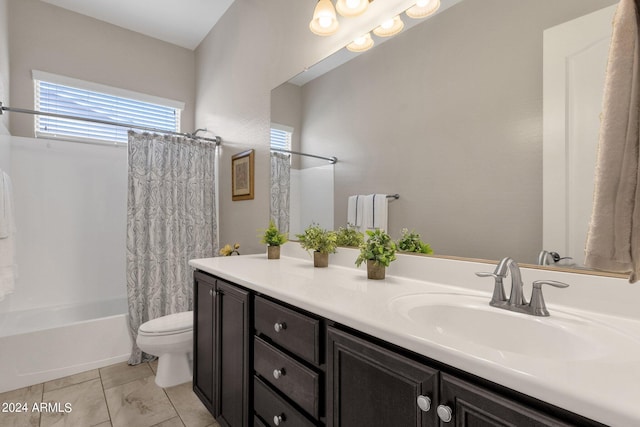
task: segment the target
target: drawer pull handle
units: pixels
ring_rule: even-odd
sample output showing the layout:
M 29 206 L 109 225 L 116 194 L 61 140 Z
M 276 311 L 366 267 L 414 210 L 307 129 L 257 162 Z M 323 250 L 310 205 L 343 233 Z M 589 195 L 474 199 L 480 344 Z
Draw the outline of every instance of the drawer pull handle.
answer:
M 445 423 L 451 422 L 452 418 L 452 411 L 450 407 L 443 405 L 439 405 L 437 408 L 437 414 L 441 421 Z
M 286 329 L 286 323 L 282 322 L 278 322 L 274 324 L 274 328 L 275 332 L 279 333 L 280 332 Z
M 273 376 L 276 380 L 280 378 L 280 377 L 285 375 L 286 373 L 285 369 L 283 368 L 281 369 L 275 369 L 273 372 Z
M 276 426 L 278 426 L 282 423 L 286 421 L 286 418 L 284 414 L 280 414 L 282 415 L 278 415 L 274 416 L 273 421 Z
M 419 395 L 417 399 L 417 404 L 419 407 L 423 412 L 427 412 L 430 410 L 431 406 L 431 399 L 428 397 L 423 395 Z

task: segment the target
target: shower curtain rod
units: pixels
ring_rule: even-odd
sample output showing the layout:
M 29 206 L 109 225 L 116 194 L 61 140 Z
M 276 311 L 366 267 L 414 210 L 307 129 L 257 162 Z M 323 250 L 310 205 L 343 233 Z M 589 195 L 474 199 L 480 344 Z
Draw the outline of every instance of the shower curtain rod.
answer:
M 336 156 L 328 157 L 311 154 L 300 152 L 289 150 L 277 148 L 271 148 L 271 151 L 282 152 L 284 153 L 295 154 L 303 156 L 311 157 L 320 159 L 325 160 L 333 164 L 337 163 L 338 160 Z
M 77 116 L 58 114 L 26 109 L 10 107 L 5 107 L 1 101 L 0 104 L 0 115 L 2 115 L 4 111 L 37 115 L 82 121 L 124 127 L 132 129 L 142 130 L 151 132 L 168 134 L 206 141 L 215 143 L 217 147 L 221 144 L 222 139 L 219 135 L 212 138 L 201 137 L 196 135 L 197 132 L 205 129 L 199 129 L 191 133 L 184 133 L 159 129 L 155 128 L 135 125 L 129 125 L 121 123 L 97 119 L 85 118 Z

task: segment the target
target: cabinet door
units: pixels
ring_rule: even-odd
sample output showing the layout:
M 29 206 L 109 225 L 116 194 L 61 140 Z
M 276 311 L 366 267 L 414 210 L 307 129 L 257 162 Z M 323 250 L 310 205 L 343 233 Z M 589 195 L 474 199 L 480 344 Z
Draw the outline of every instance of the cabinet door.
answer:
M 214 364 L 215 356 L 214 351 L 215 347 L 214 342 L 215 338 L 214 329 L 214 305 L 215 279 L 198 272 L 194 276 L 194 340 L 193 363 L 193 389 L 196 394 L 214 416 L 217 416 L 214 403 L 218 392 L 214 386 Z
M 327 415 L 328 426 L 360 427 L 383 426 L 424 427 L 436 425 L 435 405 L 438 400 L 438 371 L 345 332 L 329 327 L 327 335 L 328 343 L 328 378 Z M 423 406 L 427 397 L 433 404 L 433 408 L 425 412 L 417 404 L 419 397 Z
M 217 421 L 224 426 L 240 427 L 249 425 L 250 381 L 250 339 L 251 335 L 250 324 L 250 315 L 251 311 L 249 293 L 219 279 L 216 286 L 216 339 L 216 351 L 218 355 L 215 372 L 216 385 L 219 398 L 219 408 Z
M 547 426 L 567 426 L 571 425 L 501 396 L 495 394 L 487 390 L 446 374 L 441 374 L 441 403 L 448 408 L 444 412 L 450 411 L 452 418 L 449 422 L 441 422 L 441 426 L 487 427 L 492 426 L 516 426 L 521 427 L 534 426 L 538 427 Z

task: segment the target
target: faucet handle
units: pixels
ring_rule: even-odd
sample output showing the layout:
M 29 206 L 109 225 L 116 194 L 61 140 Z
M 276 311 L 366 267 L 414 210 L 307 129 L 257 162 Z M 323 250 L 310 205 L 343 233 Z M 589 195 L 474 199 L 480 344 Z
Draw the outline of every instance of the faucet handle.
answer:
M 533 282 L 533 288 L 536 289 L 541 289 L 542 285 L 544 284 L 553 286 L 559 288 L 565 288 L 569 287 L 569 285 L 563 282 L 556 281 L 550 280 L 539 280 Z
M 498 274 L 494 272 L 476 272 L 475 274 L 479 277 L 493 277 L 495 280 L 495 284 L 493 293 L 492 298 L 490 304 L 493 305 L 497 303 L 503 302 L 507 300 L 503 284 L 503 280 L 502 280 L 505 276 Z
M 559 288 L 566 288 L 570 286 L 565 283 L 557 281 L 549 280 L 539 280 L 533 282 L 533 287 L 530 305 L 531 311 L 533 315 L 546 317 L 550 315 L 546 307 L 546 306 L 542 292 L 542 285 L 548 285 L 553 286 Z
M 492 277 L 496 278 L 503 277 L 495 273 L 489 272 L 476 272 L 475 274 L 479 277 Z

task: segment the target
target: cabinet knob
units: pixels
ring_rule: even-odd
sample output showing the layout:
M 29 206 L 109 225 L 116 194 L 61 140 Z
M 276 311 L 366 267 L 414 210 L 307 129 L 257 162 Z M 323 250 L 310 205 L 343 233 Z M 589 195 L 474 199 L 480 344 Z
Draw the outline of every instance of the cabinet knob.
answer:
M 445 423 L 451 422 L 452 418 L 452 411 L 450 407 L 445 405 L 439 405 L 437 408 L 437 414 L 441 421 Z
M 213 289 L 210 289 L 209 291 L 209 295 L 212 296 L 214 295 L 214 293 Z
M 278 322 L 274 324 L 274 328 L 275 332 L 279 333 L 280 332 L 286 329 L 286 323 L 282 322 Z
M 276 426 L 278 426 L 282 423 L 286 421 L 285 415 L 283 414 L 279 415 L 277 415 L 273 417 L 273 421 Z
M 284 368 L 280 369 L 275 369 L 273 372 L 273 376 L 276 380 L 280 378 L 280 377 L 285 375 L 286 373 L 284 369 Z
M 431 399 L 428 397 L 423 395 L 419 395 L 417 398 L 417 404 L 419 407 L 423 412 L 427 412 L 430 410 L 431 406 Z

